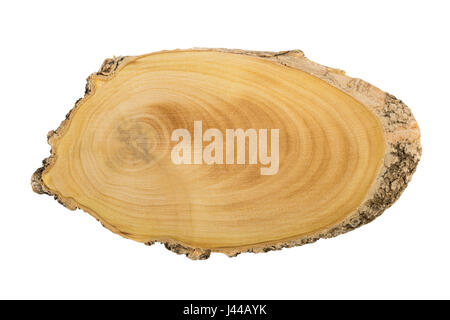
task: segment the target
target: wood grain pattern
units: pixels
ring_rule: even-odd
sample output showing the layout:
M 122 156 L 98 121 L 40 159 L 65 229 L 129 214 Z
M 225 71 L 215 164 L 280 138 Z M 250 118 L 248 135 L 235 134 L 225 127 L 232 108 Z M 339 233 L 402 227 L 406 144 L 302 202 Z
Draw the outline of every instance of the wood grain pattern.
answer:
M 156 241 L 165 243 L 167 248 L 195 259 L 207 258 L 212 250 L 233 256 L 244 251 L 260 252 L 312 242 L 320 238 L 338 235 L 373 220 L 395 201 L 404 189 L 416 167 L 421 153 L 419 128 L 410 111 L 401 101 L 361 80 L 348 77 L 342 71 L 321 66 L 310 61 L 299 50 L 277 53 L 214 49 L 192 49 L 159 52 L 142 56 L 107 59 L 99 72 L 89 76 L 85 97 L 79 101 L 58 129 L 49 133 L 52 154 L 31 178 L 34 191 L 53 195 L 69 209 L 81 208 L 99 220 L 108 229 L 130 239 L 150 244 Z M 177 143 L 173 138 L 173 132 L 181 128 L 186 129 L 193 145 L 196 140 L 200 149 L 192 148 L 188 164 L 175 164 L 171 155 Z M 244 141 L 245 149 L 244 163 L 237 163 L 239 140 L 227 139 L 227 129 L 254 129 L 256 144 L 251 148 L 251 136 Z M 252 151 L 260 149 L 267 142 L 267 154 L 279 150 L 277 167 L 268 174 L 261 174 L 270 164 L 261 162 L 261 152 L 251 160 Z M 212 153 L 205 149 L 213 142 L 217 142 L 219 133 L 223 133 L 223 141 Z M 278 128 L 278 147 L 270 138 L 270 132 Z M 207 152 L 215 157 L 215 164 L 205 162 Z M 261 139 L 260 129 L 267 129 L 267 140 Z M 217 135 L 205 140 L 205 132 Z M 226 149 L 232 140 L 235 148 Z

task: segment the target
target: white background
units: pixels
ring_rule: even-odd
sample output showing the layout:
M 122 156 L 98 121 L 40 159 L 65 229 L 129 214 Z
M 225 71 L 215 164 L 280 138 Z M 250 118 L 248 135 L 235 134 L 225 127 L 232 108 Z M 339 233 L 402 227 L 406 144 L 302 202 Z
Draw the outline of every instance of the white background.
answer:
M 449 173 L 449 57 L 449 6 L 447 1 L 229 1 L 5 1 L 0 3 L 1 123 L 0 298 L 118 298 L 189 299 L 252 298 L 256 299 L 343 298 L 450 298 L 450 246 Z M 159 50 L 192 47 L 218 47 L 276 51 L 299 48 L 313 61 L 345 70 L 350 76 L 359 77 L 399 97 L 412 109 L 422 131 L 423 156 L 411 183 L 398 202 L 374 222 L 334 239 L 322 240 L 310 245 L 263 254 L 244 254 L 232 259 L 216 253 L 207 261 L 193 261 L 168 251 L 159 244 L 149 247 L 113 234 L 84 212 L 67 210 L 50 197 L 33 193 L 29 182 L 32 173 L 50 153 L 45 137 L 49 130 L 56 129 L 76 100 L 84 94 L 85 77 L 98 69 L 105 58 L 115 55 L 137 55 Z

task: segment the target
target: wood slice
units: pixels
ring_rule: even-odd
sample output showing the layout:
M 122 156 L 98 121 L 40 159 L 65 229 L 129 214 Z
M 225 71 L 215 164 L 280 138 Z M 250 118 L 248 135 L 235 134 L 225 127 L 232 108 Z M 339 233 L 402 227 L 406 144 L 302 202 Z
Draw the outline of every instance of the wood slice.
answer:
M 85 97 L 79 100 L 58 129 L 49 133 L 48 141 L 52 148 L 51 155 L 32 176 L 33 191 L 51 195 L 69 209 L 80 208 L 99 220 L 106 228 L 125 237 L 148 244 L 161 241 L 169 249 L 195 259 L 205 259 L 213 252 L 222 252 L 232 257 L 242 252 L 262 252 L 309 243 L 344 233 L 373 220 L 396 200 L 409 182 L 421 155 L 419 128 L 408 107 L 398 99 L 359 79 L 350 78 L 342 71 L 322 66 L 309 60 L 298 50 L 275 53 L 216 49 L 193 49 L 159 52 L 136 57 L 122 57 L 106 60 L 99 71 L 88 78 Z

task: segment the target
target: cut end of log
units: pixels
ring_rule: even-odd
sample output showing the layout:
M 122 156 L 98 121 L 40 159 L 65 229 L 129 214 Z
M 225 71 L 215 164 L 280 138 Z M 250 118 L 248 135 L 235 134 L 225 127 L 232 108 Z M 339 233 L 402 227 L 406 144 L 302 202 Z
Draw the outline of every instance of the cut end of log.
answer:
M 420 131 L 411 111 L 402 101 L 359 79 L 348 77 L 343 71 L 323 66 L 308 60 L 300 50 L 285 51 L 277 53 L 219 49 L 193 49 L 160 52 L 137 57 L 119 57 L 105 60 L 99 71 L 88 77 L 85 97 L 78 101 L 57 130 L 49 132 L 48 141 L 52 148 L 51 154 L 33 174 L 31 184 L 34 192 L 53 196 L 68 209 L 79 208 L 89 213 L 110 230 L 123 236 L 149 245 L 160 241 L 169 250 L 196 260 L 207 259 L 213 251 L 235 256 L 243 252 L 263 252 L 301 245 L 336 236 L 352 230 L 373 220 L 396 201 L 408 184 L 421 156 Z

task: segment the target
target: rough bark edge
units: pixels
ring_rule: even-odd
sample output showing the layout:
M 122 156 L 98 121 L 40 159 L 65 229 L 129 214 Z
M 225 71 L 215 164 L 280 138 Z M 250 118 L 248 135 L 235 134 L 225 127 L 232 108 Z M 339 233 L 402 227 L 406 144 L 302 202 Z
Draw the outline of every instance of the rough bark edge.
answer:
M 344 71 L 327 67 L 308 60 L 300 50 L 296 50 L 277 52 L 269 52 L 221 49 L 210 49 L 196 48 L 190 50 L 207 51 L 216 51 L 237 54 L 248 55 L 270 60 L 288 67 L 295 68 L 311 74 L 325 81 L 335 87 L 345 92 L 368 107 L 378 118 L 383 126 L 387 144 L 385 156 L 373 185 L 370 189 L 365 201 L 341 223 L 312 235 L 296 239 L 289 239 L 231 248 L 216 248 L 212 249 L 198 248 L 169 239 L 155 239 L 145 243 L 150 246 L 156 242 L 162 242 L 167 249 L 195 260 L 207 259 L 211 252 L 221 252 L 233 257 L 244 252 L 251 252 L 256 253 L 282 249 L 312 243 L 322 238 L 330 238 L 346 233 L 372 221 L 379 216 L 396 201 L 405 189 L 415 171 L 421 155 L 420 132 L 416 121 L 410 110 L 402 101 L 362 80 L 346 76 Z M 72 113 L 82 101 L 95 91 L 93 81 L 94 77 L 111 78 L 121 67 L 140 57 L 115 57 L 111 59 L 106 59 L 98 72 L 88 77 L 85 92 L 85 96 L 77 101 L 74 108 L 68 113 L 58 129 L 49 132 L 47 136 L 48 141 L 52 148 L 50 157 L 43 160 L 43 166 L 35 171 L 31 179 L 32 190 L 40 194 L 44 193 L 52 196 L 63 205 L 72 210 L 82 207 L 75 200 L 61 197 L 47 188 L 42 179 L 42 174 L 56 159 L 54 144 L 55 138 L 63 135 L 63 132 L 68 126 Z M 124 236 L 124 234 L 113 227 L 101 224 L 105 227 Z
M 33 191 L 39 194 L 47 194 L 53 196 L 58 202 L 72 210 L 76 210 L 72 206 L 68 206 L 58 195 L 54 193 L 46 187 L 42 179 L 42 174 L 55 160 L 56 156 L 52 141 L 54 137 L 62 135 L 63 131 L 69 124 L 72 113 L 82 101 L 92 93 L 94 87 L 93 84 L 93 79 L 95 76 L 104 77 L 111 77 L 122 63 L 127 57 L 119 57 L 109 58 L 105 59 L 98 72 L 91 74 L 86 81 L 84 97 L 78 99 L 75 103 L 74 107 L 67 113 L 65 118 L 57 129 L 49 131 L 47 135 L 47 140 L 51 147 L 51 155 L 42 161 L 42 167 L 38 168 L 33 174 L 31 178 L 31 184 Z

